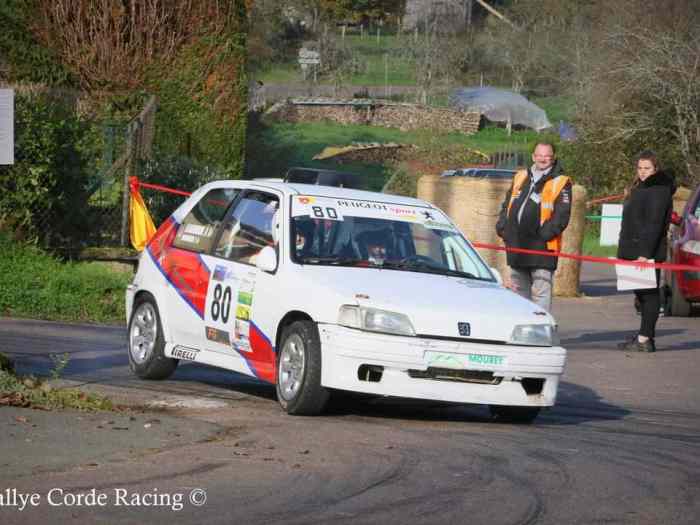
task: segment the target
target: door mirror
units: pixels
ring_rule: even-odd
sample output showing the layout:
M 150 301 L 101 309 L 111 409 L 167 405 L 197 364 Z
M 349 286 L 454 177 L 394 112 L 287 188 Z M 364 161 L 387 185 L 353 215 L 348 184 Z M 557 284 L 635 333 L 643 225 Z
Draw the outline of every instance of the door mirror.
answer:
M 496 279 L 496 281 L 499 283 L 497 284 L 503 285 L 503 281 L 502 277 L 500 273 L 496 268 L 490 267 L 490 270 Z
M 274 272 L 277 267 L 277 257 L 276 250 L 271 246 L 266 246 L 256 255 L 256 266 L 261 270 L 267 272 Z

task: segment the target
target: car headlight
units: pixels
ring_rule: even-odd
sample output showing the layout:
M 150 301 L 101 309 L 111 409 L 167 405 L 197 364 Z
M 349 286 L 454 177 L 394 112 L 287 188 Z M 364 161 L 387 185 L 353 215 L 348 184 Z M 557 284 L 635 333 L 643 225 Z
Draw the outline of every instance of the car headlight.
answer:
M 405 314 L 373 308 L 362 307 L 351 305 L 344 305 L 340 307 L 339 313 L 338 324 L 345 326 L 369 331 L 409 336 L 415 336 L 415 331 L 409 319 Z
M 559 338 L 557 332 L 556 326 L 549 324 L 529 324 L 525 325 L 516 325 L 513 330 L 510 341 L 513 344 L 539 346 L 554 346 L 559 344 Z

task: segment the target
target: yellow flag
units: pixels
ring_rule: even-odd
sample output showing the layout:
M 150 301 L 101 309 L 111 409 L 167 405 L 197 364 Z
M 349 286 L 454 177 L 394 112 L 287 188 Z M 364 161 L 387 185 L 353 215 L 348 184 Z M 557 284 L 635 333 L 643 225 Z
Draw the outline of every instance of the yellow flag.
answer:
M 156 229 L 140 193 L 136 177 L 132 177 L 130 181 L 130 205 L 129 209 L 130 215 L 130 237 L 131 243 L 136 250 L 140 252 L 144 249 L 147 243 L 156 231 Z

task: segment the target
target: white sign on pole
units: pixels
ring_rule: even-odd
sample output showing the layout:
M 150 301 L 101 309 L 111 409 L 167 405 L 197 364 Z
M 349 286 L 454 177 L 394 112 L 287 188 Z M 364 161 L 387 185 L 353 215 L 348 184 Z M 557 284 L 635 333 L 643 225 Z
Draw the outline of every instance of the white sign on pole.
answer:
M 616 246 L 618 243 L 621 226 L 623 207 L 621 204 L 602 204 L 602 213 L 600 235 L 600 246 Z
M 14 91 L 11 89 L 0 89 L 0 165 L 14 164 Z

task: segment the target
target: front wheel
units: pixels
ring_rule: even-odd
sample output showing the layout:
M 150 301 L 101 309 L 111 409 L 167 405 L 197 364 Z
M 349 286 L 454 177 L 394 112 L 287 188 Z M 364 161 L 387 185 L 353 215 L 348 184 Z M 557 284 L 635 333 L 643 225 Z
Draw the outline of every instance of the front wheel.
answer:
M 276 388 L 278 401 L 284 410 L 290 415 L 318 415 L 324 410 L 329 398 L 329 393 L 327 389 L 321 386 L 321 347 L 319 335 L 315 323 L 308 321 L 298 321 L 285 328 L 277 361 Z
M 158 309 L 154 299 L 149 295 L 142 295 L 135 301 L 132 315 L 129 322 L 128 335 L 128 353 L 130 368 L 139 378 L 156 380 L 165 379 L 175 371 L 179 361 L 165 356 L 164 352 L 165 344 L 163 332 Z
M 541 409 L 540 407 L 507 406 L 501 405 L 490 405 L 489 408 L 492 416 L 494 420 L 502 422 L 528 424 L 533 422 L 538 415 Z

